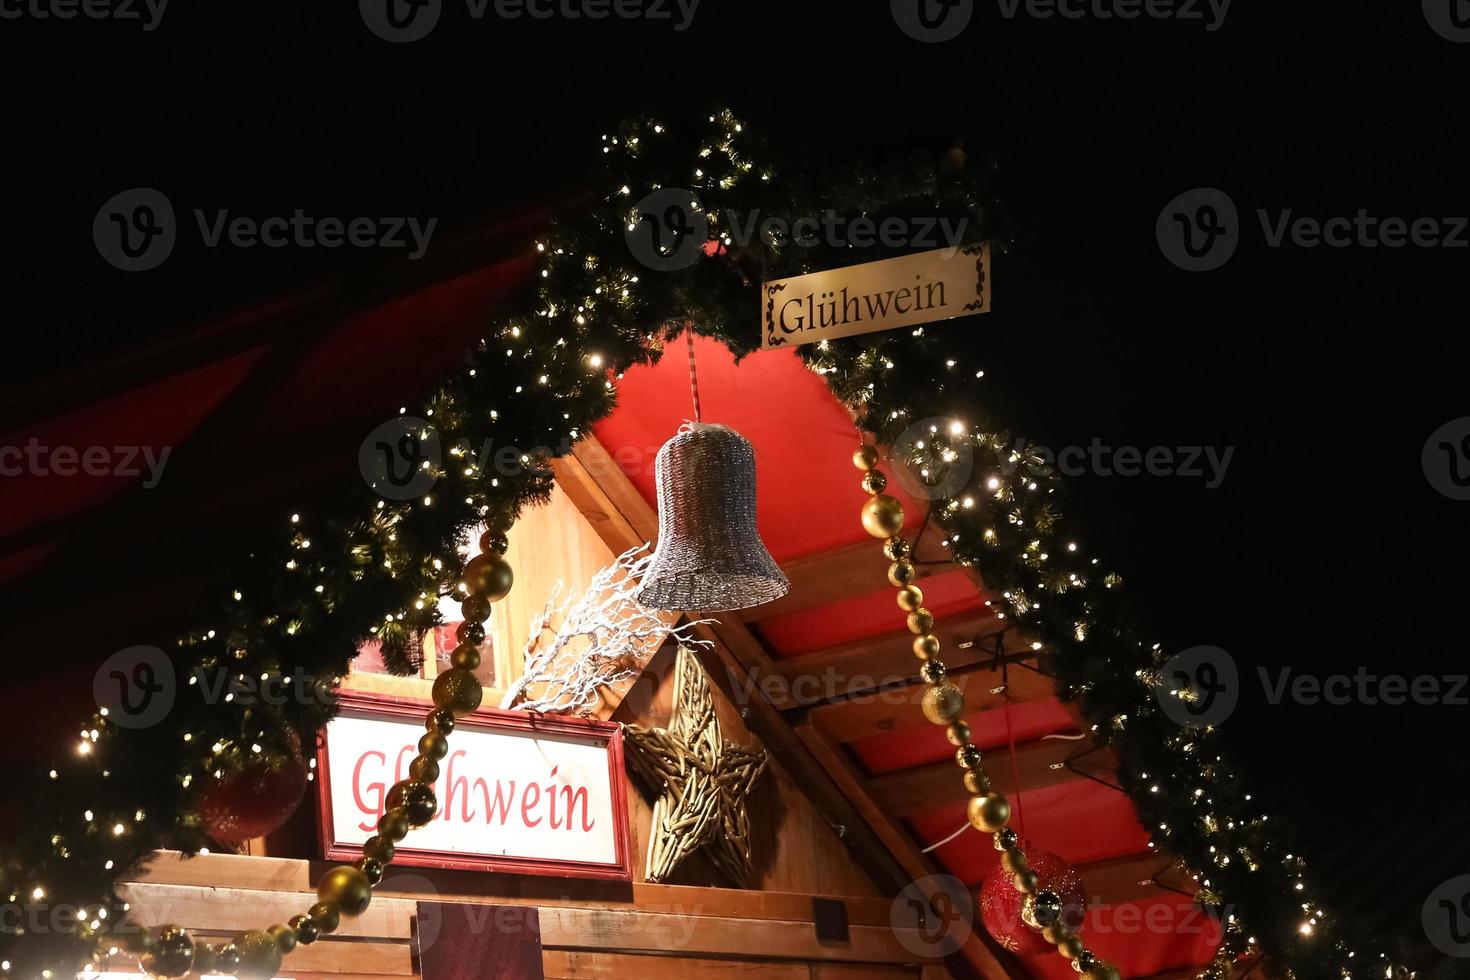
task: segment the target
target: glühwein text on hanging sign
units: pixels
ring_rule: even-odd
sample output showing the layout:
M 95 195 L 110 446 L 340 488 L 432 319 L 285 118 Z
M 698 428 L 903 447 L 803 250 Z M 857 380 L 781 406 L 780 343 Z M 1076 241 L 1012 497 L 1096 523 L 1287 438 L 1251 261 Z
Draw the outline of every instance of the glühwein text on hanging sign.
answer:
M 772 349 L 913 326 L 991 311 L 990 252 L 988 244 L 956 249 L 947 248 L 768 282 L 763 285 L 762 349 Z

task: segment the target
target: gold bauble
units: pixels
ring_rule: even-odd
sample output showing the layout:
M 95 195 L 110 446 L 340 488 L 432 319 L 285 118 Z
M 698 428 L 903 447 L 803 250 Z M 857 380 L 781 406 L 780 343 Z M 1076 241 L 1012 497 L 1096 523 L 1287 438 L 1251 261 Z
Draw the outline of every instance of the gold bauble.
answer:
M 404 810 L 409 826 L 416 829 L 424 826 L 432 820 L 438 811 L 437 798 L 431 785 L 415 780 L 405 780 L 397 783 L 390 789 L 386 801 L 389 810 L 400 808 Z
M 308 909 L 308 915 L 312 923 L 321 934 L 333 933 L 340 926 L 340 913 L 335 905 L 325 902 L 318 902 Z
M 465 597 L 461 602 L 461 610 L 466 622 L 472 622 L 483 623 L 488 619 L 491 613 L 491 601 L 483 595 L 473 594 Z
M 922 635 L 931 633 L 935 622 L 932 613 L 926 609 L 921 608 L 910 613 L 907 619 L 907 624 L 910 631 L 915 634 Z
M 241 980 L 271 980 L 280 970 L 283 956 L 282 951 L 275 937 L 262 930 L 252 930 L 246 932 L 237 942 L 240 960 L 236 975 Z
M 319 937 L 319 929 L 310 917 L 306 915 L 296 915 L 287 922 L 296 933 L 299 945 L 309 945 L 315 942 Z
M 474 711 L 480 706 L 483 696 L 483 690 L 479 681 L 470 670 L 460 667 L 455 667 L 439 675 L 432 688 L 432 695 L 435 704 L 457 715 L 465 715 Z
M 449 748 L 449 742 L 447 736 L 437 732 L 427 732 L 418 742 L 417 747 L 420 755 L 437 760 L 442 760 L 447 755 Z
M 883 493 L 887 486 L 887 477 L 880 471 L 874 470 L 866 473 L 861 484 L 863 490 L 871 495 L 877 495 Z
M 1055 945 L 1059 944 L 1074 934 L 1063 917 L 1056 922 L 1046 926 L 1041 930 L 1043 938 L 1047 941 Z
M 885 542 L 884 553 L 891 560 L 899 560 L 909 558 L 912 552 L 912 547 L 908 541 L 901 537 L 893 537 Z
M 926 661 L 939 655 L 941 651 L 941 644 L 938 638 L 930 633 L 916 637 L 913 643 L 913 650 L 916 657 Z
M 871 445 L 863 444 L 853 455 L 853 463 L 856 468 L 863 471 L 871 471 L 878 465 L 880 456 L 877 449 Z
M 900 560 L 893 563 L 888 570 L 888 578 L 891 584 L 898 588 L 910 585 L 915 581 L 917 574 L 914 564 L 907 560 Z
M 318 883 L 317 892 L 320 901 L 335 906 L 342 915 L 350 918 L 359 916 L 367 909 L 371 900 L 371 886 L 365 874 L 356 867 L 344 865 L 333 868 L 327 872 Z
M 423 756 L 418 756 L 410 763 L 410 776 L 414 779 L 429 784 L 436 782 L 440 773 L 440 767 L 436 760 Z
M 963 713 L 965 705 L 963 692 L 953 684 L 946 682 L 928 688 L 923 694 L 921 708 L 926 718 L 933 724 L 946 726 L 960 718 Z
M 236 973 L 239 967 L 241 954 L 238 946 L 234 941 L 224 944 L 214 951 L 214 961 L 212 969 L 208 972 L 232 976 Z M 199 973 L 205 973 L 201 969 Z
M 977 768 L 965 772 L 963 781 L 967 791 L 974 795 L 982 795 L 991 791 L 991 783 L 989 777 L 982 769 Z
M 1018 848 L 1001 851 L 1001 864 L 1009 873 L 1016 874 L 1029 869 L 1029 863 L 1024 851 Z
M 357 862 L 356 866 L 364 875 L 371 886 L 376 886 L 381 883 L 386 872 L 386 864 L 376 859 L 365 856 Z
M 1069 960 L 1076 960 L 1085 950 L 1085 946 L 1081 939 L 1074 935 L 1069 935 L 1057 944 L 1057 952 L 1063 957 Z
M 276 924 L 271 926 L 266 930 L 276 941 L 283 954 L 288 954 L 296 948 L 298 936 L 295 929 L 287 925 Z
M 483 533 L 479 540 L 479 545 L 482 552 L 495 555 L 503 555 L 508 548 L 508 540 L 506 535 L 501 531 L 491 529 Z
M 916 611 L 922 607 L 924 597 L 922 591 L 916 586 L 910 585 L 899 590 L 896 596 L 897 604 L 904 610 L 910 612 Z
M 395 843 L 404 839 L 411 828 L 406 808 L 390 806 L 377 823 L 377 829 L 380 835 Z
M 426 731 L 438 732 L 447 736 L 455 730 L 455 721 L 453 713 L 445 710 L 437 708 L 426 715 L 425 724 Z
M 1008 825 L 1011 815 L 1011 807 L 1006 797 L 994 792 L 988 792 L 971 798 L 968 805 L 968 815 L 972 826 L 985 833 L 997 833 Z
M 196 941 L 194 951 L 192 971 L 199 976 L 212 975 L 218 975 L 225 972 L 222 968 L 218 958 L 219 954 L 219 949 L 207 942 Z M 235 963 L 230 963 L 229 974 L 234 972 Z
M 1013 885 L 1016 891 L 1028 895 L 1035 894 L 1040 888 L 1039 876 L 1034 871 L 1027 869 L 1013 875 Z
M 481 554 L 467 563 L 461 580 L 468 593 L 480 595 L 493 602 L 504 598 L 511 590 L 514 578 L 513 570 L 502 556 L 495 554 Z
M 485 627 L 481 622 L 465 621 L 458 624 L 455 631 L 455 639 L 458 644 L 476 647 L 485 641 L 486 635 Z
M 870 498 L 862 508 L 861 517 L 863 525 L 870 535 L 879 538 L 887 538 L 899 533 L 904 525 L 904 512 L 902 504 L 897 498 L 884 494 Z
M 394 842 L 380 835 L 371 837 L 363 844 L 362 849 L 364 855 L 389 864 L 396 856 L 396 848 Z
M 972 732 L 969 725 L 963 721 L 956 721 L 951 724 L 946 731 L 946 736 L 951 745 L 958 747 L 962 747 L 970 743 Z
M 165 925 L 150 947 L 140 958 L 140 966 L 151 977 L 172 979 L 186 976 L 192 971 L 195 955 L 195 942 L 186 930 L 176 925 Z
M 1121 980 L 1121 975 L 1119 971 L 1109 963 L 1103 962 L 1097 962 L 1085 975 L 1088 980 Z
M 473 671 L 479 668 L 482 662 L 482 656 L 477 645 L 465 642 L 459 645 L 451 652 L 450 662 L 453 667 L 462 668 Z

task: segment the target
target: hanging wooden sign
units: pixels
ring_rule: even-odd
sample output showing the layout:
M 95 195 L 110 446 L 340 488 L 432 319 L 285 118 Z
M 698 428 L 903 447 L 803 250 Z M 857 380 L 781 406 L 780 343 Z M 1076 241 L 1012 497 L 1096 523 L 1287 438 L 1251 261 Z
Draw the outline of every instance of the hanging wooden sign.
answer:
M 394 864 L 631 881 L 631 855 L 620 727 L 614 724 L 526 712 L 483 709 L 458 720 L 448 757 L 440 761 L 440 774 L 435 786 L 440 811 L 428 825 L 412 831 L 398 847 Z M 325 859 L 350 860 L 360 856 L 361 844 L 373 835 L 389 789 L 408 774 L 429 704 L 343 690 L 341 714 L 328 724 L 318 755 L 321 839 Z
M 991 311 L 989 245 L 978 245 L 959 249 L 948 248 L 814 273 L 763 284 L 762 348 L 771 349 L 906 327 Z

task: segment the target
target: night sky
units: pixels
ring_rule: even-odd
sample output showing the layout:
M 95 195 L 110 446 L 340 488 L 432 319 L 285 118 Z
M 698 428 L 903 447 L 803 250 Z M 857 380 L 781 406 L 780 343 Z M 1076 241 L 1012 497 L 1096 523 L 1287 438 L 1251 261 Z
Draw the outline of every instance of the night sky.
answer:
M 1245 701 L 1226 731 L 1268 804 L 1329 842 L 1406 815 L 1465 806 L 1449 788 L 1470 776 L 1464 707 L 1269 705 L 1256 668 L 1317 673 L 1463 674 L 1470 505 L 1435 492 L 1420 462 L 1426 439 L 1442 424 L 1467 415 L 1464 287 L 1470 230 L 1458 247 L 1272 247 L 1259 218 L 1350 216 L 1451 219 L 1470 214 L 1470 161 L 1451 149 L 1465 128 L 1470 46 L 1438 37 L 1418 5 L 1235 3 L 1214 31 L 1205 20 L 1037 19 L 982 0 L 966 33 L 948 44 L 919 44 L 898 30 L 886 3 L 703 2 L 687 31 L 651 21 L 475 20 L 450 1 L 434 34 L 413 44 L 389 45 L 368 31 L 353 4 L 253 2 L 170 6 L 154 31 L 127 22 L 0 20 L 8 194 L 0 235 L 8 387 L 14 391 L 149 347 L 191 324 L 330 275 L 369 276 L 372 263 L 350 250 L 207 250 L 186 239 L 160 270 L 128 276 L 100 260 L 89 230 L 102 201 L 134 185 L 159 187 L 179 206 L 248 214 L 437 215 L 442 238 L 535 205 L 559 203 L 595 185 L 599 135 L 633 112 L 681 113 L 725 102 L 775 142 L 800 144 L 813 154 L 854 155 L 870 144 L 962 138 L 972 160 L 994 159 L 1015 245 L 996 262 L 994 315 L 965 322 L 955 341 L 983 354 L 988 407 L 1013 433 L 1050 447 L 1102 445 L 1233 450 L 1223 479 L 1085 475 L 1071 482 L 1090 546 L 1122 572 L 1145 620 L 1167 645 L 1215 644 L 1232 652 L 1247 677 Z M 1154 225 L 1170 199 L 1199 186 L 1223 189 L 1240 209 L 1240 248 L 1222 269 L 1192 274 L 1161 254 Z

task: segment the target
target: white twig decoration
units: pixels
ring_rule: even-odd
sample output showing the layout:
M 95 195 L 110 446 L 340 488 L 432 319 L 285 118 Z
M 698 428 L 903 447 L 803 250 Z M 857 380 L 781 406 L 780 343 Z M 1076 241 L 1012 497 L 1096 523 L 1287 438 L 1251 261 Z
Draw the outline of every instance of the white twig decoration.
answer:
M 647 545 L 640 545 L 619 555 L 612 564 L 597 573 L 580 599 L 562 598 L 562 582 L 554 589 L 541 613 L 532 621 L 524 656 L 525 672 L 509 689 L 500 707 L 550 714 L 593 715 L 602 697 L 602 689 L 634 682 L 663 643 L 671 638 L 684 645 L 710 646 L 710 642 L 692 638 L 693 628 L 710 620 L 679 623 L 677 617 L 641 606 L 634 598 L 652 558 Z

